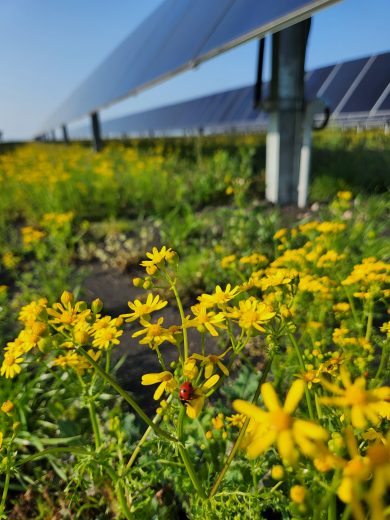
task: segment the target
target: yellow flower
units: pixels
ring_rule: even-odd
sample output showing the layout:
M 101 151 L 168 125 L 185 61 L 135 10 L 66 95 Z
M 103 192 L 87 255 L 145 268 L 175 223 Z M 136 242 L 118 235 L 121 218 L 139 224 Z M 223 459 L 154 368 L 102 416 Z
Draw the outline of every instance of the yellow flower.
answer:
M 143 385 L 151 385 L 159 383 L 159 385 L 156 390 L 153 396 L 154 400 L 159 400 L 161 397 L 164 391 L 171 393 L 174 391 L 177 386 L 177 383 L 171 373 L 167 371 L 164 371 L 160 373 L 151 373 L 143 375 L 141 383 Z
M 42 312 L 45 308 L 47 304 L 47 298 L 41 298 L 28 304 L 22 307 L 19 313 L 18 319 L 26 324 L 30 324 L 36 321 Z
M 157 323 L 150 323 L 141 318 L 140 323 L 145 328 L 134 333 L 133 333 L 132 337 L 138 337 L 142 335 L 146 336 L 139 341 L 140 344 L 147 344 L 153 349 L 159 346 L 164 342 L 167 341 L 173 344 L 176 343 L 175 339 L 171 330 L 171 328 L 167 329 L 162 326 L 164 318 L 162 317 L 158 319 Z
M 239 326 L 243 329 L 245 329 L 249 332 L 253 328 L 261 332 L 266 331 L 262 325 L 273 318 L 276 313 L 272 311 L 272 309 L 264 303 L 259 301 L 255 297 L 251 297 L 246 300 L 241 300 L 238 307 L 229 308 L 229 312 L 225 313 L 230 317 L 238 321 Z
M 47 312 L 50 317 L 49 322 L 57 327 L 61 331 L 67 328 L 75 326 L 75 324 L 81 321 L 86 321 L 91 314 L 91 310 L 87 308 L 86 303 L 82 301 L 77 302 L 73 306 L 73 295 L 65 290 L 61 296 L 61 302 L 54 303 L 52 307 L 47 309 Z
M 14 408 L 14 404 L 9 400 L 6 400 L 1 406 L 1 411 L 5 412 L 3 413 L 9 414 L 12 410 Z
M 24 362 L 24 358 L 20 357 L 20 355 L 12 353 L 12 351 L 7 351 L 4 355 L 3 363 L 0 370 L 0 374 L 3 376 L 5 375 L 6 378 L 12 378 L 16 375 L 20 373 L 21 371 L 20 363 Z
M 210 307 L 216 305 L 223 306 L 237 295 L 239 291 L 239 287 L 232 288 L 229 283 L 224 290 L 218 285 L 215 290 L 214 294 L 203 294 L 198 297 L 199 302 L 206 307 Z
M 301 504 L 304 502 L 306 493 L 306 489 L 304 487 L 299 485 L 294 485 L 290 490 L 290 495 L 291 499 L 294 503 Z
M 236 259 L 236 255 L 232 254 L 224 257 L 221 259 L 221 267 L 224 269 L 228 268 L 234 263 Z
M 183 374 L 186 379 L 192 380 L 196 378 L 198 374 L 198 369 L 196 365 L 196 359 L 192 356 L 191 355 L 184 363 L 183 370 Z
M 124 318 L 128 318 L 125 322 L 132 322 L 138 318 L 150 315 L 151 313 L 161 309 L 165 307 L 168 303 L 167 301 L 161 300 L 159 295 L 156 295 L 153 299 L 153 294 L 149 293 L 146 302 L 144 303 L 137 299 L 133 302 L 129 301 L 128 304 L 129 308 L 134 312 L 127 314 L 120 315 Z
M 92 343 L 93 346 L 100 349 L 107 349 L 112 346 L 120 343 L 118 338 L 123 335 L 123 330 L 119 330 L 114 326 L 108 326 L 110 327 L 105 327 L 96 331 L 94 335 L 94 339 Z
M 229 416 L 226 418 L 230 426 L 234 426 L 240 428 L 242 427 L 245 421 L 245 416 L 242 414 L 231 414 L 233 415 Z
M 304 381 L 297 379 L 292 385 L 288 393 L 283 408 L 280 404 L 276 393 L 270 382 L 262 385 L 261 392 L 264 402 L 269 411 L 265 411 L 253 404 L 242 400 L 234 401 L 233 406 L 237 411 L 253 419 L 256 427 L 247 448 L 247 454 L 250 458 L 254 458 L 265 452 L 272 444 L 276 443 L 281 459 L 288 464 L 294 464 L 298 458 L 297 446 L 306 456 L 315 457 L 319 452 L 321 443 L 328 438 L 328 434 L 322 427 L 315 423 L 294 418 L 292 415 L 302 397 L 304 390 Z
M 371 518 L 374 520 L 378 520 L 385 517 L 384 511 L 385 507 L 384 502 L 387 490 L 390 488 L 390 434 L 388 432 L 385 443 L 376 442 L 367 448 L 367 456 L 370 462 L 372 473 L 373 475 L 371 487 L 367 495 L 367 501 L 371 510 Z
M 212 418 L 212 424 L 214 429 L 219 430 L 223 428 L 224 426 L 224 414 L 220 413 L 214 418 Z
M 214 386 L 219 382 L 220 376 L 215 373 L 211 378 L 207 379 L 200 387 L 194 389 L 194 391 L 191 400 L 189 400 L 185 403 L 187 416 L 193 419 L 198 417 L 204 405 L 205 399 L 212 388 Z
M 206 379 L 210 378 L 213 373 L 216 366 L 222 371 L 225 376 L 229 376 L 229 371 L 221 361 L 230 349 L 227 349 L 223 354 L 219 355 L 213 355 L 203 356 L 199 354 L 193 354 L 192 357 L 193 358 L 201 361 L 203 366 L 205 366 L 205 377 Z
M 276 465 L 272 467 L 271 471 L 271 475 L 273 479 L 279 481 L 283 479 L 284 475 L 284 470 L 283 466 L 279 465 Z
M 153 247 L 152 252 L 147 252 L 146 255 L 150 260 L 145 260 L 141 262 L 141 266 L 146 268 L 147 273 L 152 276 L 157 271 L 158 267 L 161 263 L 165 261 L 169 262 L 172 261 L 176 254 L 171 248 L 166 249 L 166 246 L 163 246 L 160 251 L 155 247 Z
M 325 397 L 321 398 L 321 402 L 328 405 L 332 405 L 337 407 L 350 408 L 352 425 L 360 429 L 364 429 L 368 421 L 375 425 L 379 423 L 380 419 L 390 413 L 390 404 L 388 401 L 390 398 L 390 387 L 384 387 L 368 390 L 365 389 L 366 381 L 364 377 L 359 377 L 352 384 L 350 376 L 345 367 L 340 367 L 340 378 L 344 388 L 338 386 L 323 379 L 322 384 L 325 388 L 334 393 L 336 397 Z
M 213 336 L 218 336 L 218 332 L 216 328 L 226 329 L 225 323 L 224 325 L 225 317 L 223 313 L 217 313 L 212 311 L 208 311 L 207 307 L 201 304 L 198 304 L 191 307 L 191 309 L 195 317 L 192 319 L 186 318 L 185 327 L 196 327 L 199 332 L 203 333 L 207 331 Z

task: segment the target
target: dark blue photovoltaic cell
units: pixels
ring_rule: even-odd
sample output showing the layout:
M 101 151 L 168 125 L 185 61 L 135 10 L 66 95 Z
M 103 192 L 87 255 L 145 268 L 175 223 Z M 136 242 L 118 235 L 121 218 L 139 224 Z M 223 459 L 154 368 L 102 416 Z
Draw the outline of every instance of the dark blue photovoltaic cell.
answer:
M 390 92 L 385 98 L 384 100 L 378 109 L 380 111 L 389 111 L 390 109 Z
M 369 112 L 375 104 L 389 83 L 390 67 L 390 53 L 386 53 L 377 56 L 357 86 L 346 103 L 341 109 L 341 113 L 360 112 Z
M 119 135 L 132 133 L 141 134 L 148 132 L 165 132 L 200 129 L 228 129 L 236 126 L 255 125 L 259 127 L 264 127 L 267 121 L 267 113 L 254 109 L 254 85 L 240 88 L 206 96 L 176 104 L 158 108 L 108 121 L 102 123 L 102 130 L 104 135 L 111 134 Z M 305 90 L 311 94 L 311 100 L 319 90 L 323 91 L 322 96 L 332 111 L 344 97 L 355 79 L 368 61 L 368 57 L 343 63 L 339 66 L 333 65 L 310 71 L 305 75 L 306 81 Z M 390 110 L 390 92 L 380 106 L 377 113 L 380 117 L 380 111 Z M 262 87 L 262 99 L 266 100 L 269 94 L 270 82 L 265 82 Z M 390 53 L 376 57 L 379 67 L 389 62 L 384 57 L 390 57 Z M 386 68 L 385 75 L 380 74 L 381 82 L 390 81 L 390 68 Z M 341 114 L 343 118 L 353 117 L 353 112 Z M 372 75 L 374 89 L 378 90 L 378 83 Z M 329 81 L 325 89 L 321 88 L 328 77 Z M 364 113 L 360 105 L 355 112 Z M 86 129 L 84 135 L 88 135 L 91 130 Z M 333 69 L 334 73 L 333 77 L 328 76 Z M 367 96 L 371 96 L 368 84 Z
M 328 107 L 333 111 L 338 105 L 355 79 L 361 71 L 368 60 L 368 57 L 359 59 L 344 63 L 341 66 L 337 71 L 325 91 L 321 93 L 321 98 L 326 102 Z
M 199 55 L 205 55 L 217 48 L 225 47 L 236 40 L 241 40 L 246 34 L 249 38 L 254 31 L 258 37 L 261 30 L 266 31 L 272 29 L 272 33 L 279 29 L 279 24 L 285 22 L 288 17 L 311 9 L 315 6 L 313 0 L 286 0 L 280 1 L 274 0 L 270 1 L 262 0 L 235 0 L 234 4 L 229 10 L 226 15 L 205 44 L 201 49 Z M 320 4 L 326 5 L 332 2 L 320 2 Z M 322 7 L 317 3 L 316 8 Z
M 315 99 L 319 90 L 325 81 L 328 77 L 335 65 L 330 65 L 332 66 L 327 66 L 317 69 L 313 71 L 305 82 L 305 97 L 310 100 Z
M 257 0 L 165 0 L 129 37 L 124 40 L 59 108 L 45 124 L 43 131 L 51 129 L 98 110 L 168 77 L 220 53 L 249 38 L 262 35 L 266 32 L 275 32 L 288 23 L 292 24 L 298 19 L 310 16 L 311 12 L 338 0 L 273 0 L 269 2 Z

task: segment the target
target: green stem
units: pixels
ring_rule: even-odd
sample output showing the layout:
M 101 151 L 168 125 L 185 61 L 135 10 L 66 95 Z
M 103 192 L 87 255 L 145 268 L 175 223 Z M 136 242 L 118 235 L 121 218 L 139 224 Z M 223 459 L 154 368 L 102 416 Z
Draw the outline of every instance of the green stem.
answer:
M 330 500 L 328 507 L 328 520 L 337 520 L 336 498 L 336 497 L 334 494 Z
M 161 366 L 164 371 L 167 371 L 167 369 L 164 361 L 161 354 L 159 347 L 157 346 L 155 349 L 155 350 L 157 354 L 158 359 Z
M 23 458 L 16 462 L 15 466 L 21 466 L 25 464 L 39 459 L 50 455 L 54 455 L 58 454 L 69 453 L 73 454 L 91 456 L 92 454 L 90 451 L 74 446 L 72 447 L 60 447 L 48 448 L 29 456 Z
M 88 405 L 91 423 L 94 435 L 96 452 L 100 448 L 101 444 L 101 439 L 100 428 L 97 417 L 95 404 L 93 399 L 89 398 Z
M 128 501 L 124 490 L 122 481 L 118 480 L 116 484 L 116 488 L 118 492 L 118 496 L 120 507 L 123 513 L 127 520 L 131 520 L 134 518 L 130 510 L 128 505 Z
M 361 330 L 361 324 L 358 318 L 353 300 L 346 286 L 345 285 L 343 286 L 350 306 L 353 319 L 358 330 Z
M 383 369 L 387 362 L 388 354 L 388 349 L 389 343 L 386 341 L 382 348 L 381 358 L 380 361 L 374 380 L 379 379 L 383 370 Z
M 123 398 L 133 409 L 143 421 L 153 429 L 157 435 L 165 438 L 170 441 L 177 442 L 177 440 L 166 432 L 158 427 L 153 422 L 144 412 L 131 396 L 107 373 L 103 370 L 87 352 L 80 346 L 77 351 L 82 354 L 95 369 Z
M 211 489 L 209 494 L 209 498 L 212 498 L 216 493 L 223 479 L 241 444 L 243 438 L 245 434 L 250 421 L 249 416 L 245 420 L 243 425 L 232 449 L 214 484 Z M 254 396 L 252 400 L 252 403 L 256 404 L 260 394 L 262 384 L 264 383 L 267 377 L 271 367 L 273 359 L 273 354 L 268 360 L 261 377 L 256 391 Z
M 290 341 L 294 348 L 297 356 L 300 367 L 302 371 L 302 376 L 306 371 L 306 370 L 301 352 L 297 342 L 295 338 L 291 332 L 287 332 L 288 336 L 290 340 Z M 304 390 L 310 419 L 314 421 L 314 414 L 309 391 L 306 384 L 305 382 Z
M 374 312 L 373 313 L 374 306 L 374 302 L 371 300 L 370 299 L 369 305 L 368 316 L 367 321 L 365 339 L 368 341 L 370 339 L 371 335 L 373 322 L 373 318 Z
M 185 447 L 181 442 L 183 438 L 183 425 L 185 414 L 185 407 L 183 406 L 180 412 L 178 420 L 177 431 L 177 436 L 180 442 L 178 446 L 179 453 L 189 476 L 196 490 L 201 498 L 207 499 L 207 496 L 197 475 L 194 469 Z
M 146 441 L 152 430 L 153 429 L 149 426 L 144 433 L 134 450 L 125 468 L 124 474 L 125 476 L 134 463 L 145 441 Z M 157 425 L 161 420 L 163 416 L 163 413 L 159 414 L 156 414 L 153 419 L 153 423 Z M 172 394 L 168 396 L 166 402 L 169 404 L 172 399 Z
M 4 514 L 6 500 L 8 493 L 10 481 L 11 472 L 10 469 L 10 464 L 9 459 L 10 451 L 8 448 L 7 453 L 7 466 L 4 485 L 1 502 L 0 505 L 0 515 Z
M 168 275 L 167 275 L 169 281 L 171 285 L 171 288 L 175 296 L 181 320 L 183 337 L 184 353 L 184 363 L 187 359 L 189 354 L 189 347 L 187 329 L 185 326 L 185 316 L 184 311 L 181 300 L 174 282 L 172 281 Z

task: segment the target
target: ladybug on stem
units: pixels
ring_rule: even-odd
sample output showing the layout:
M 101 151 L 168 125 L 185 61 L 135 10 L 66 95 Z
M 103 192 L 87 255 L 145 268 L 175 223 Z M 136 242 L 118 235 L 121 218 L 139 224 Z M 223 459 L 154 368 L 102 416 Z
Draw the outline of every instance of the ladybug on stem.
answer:
M 181 401 L 185 403 L 186 402 L 192 399 L 193 399 L 194 389 L 190 381 L 186 381 L 180 386 L 179 393 L 179 397 Z

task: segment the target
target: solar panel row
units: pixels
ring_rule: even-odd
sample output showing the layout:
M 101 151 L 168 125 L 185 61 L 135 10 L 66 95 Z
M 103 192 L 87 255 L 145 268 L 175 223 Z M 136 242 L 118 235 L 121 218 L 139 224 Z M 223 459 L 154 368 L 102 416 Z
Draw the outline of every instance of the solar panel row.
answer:
M 305 83 L 305 97 L 309 100 L 321 97 L 329 107 L 334 120 L 378 120 L 390 119 L 390 52 L 320 68 L 307 73 Z M 197 129 L 214 129 L 255 125 L 262 128 L 267 126 L 267 114 L 253 109 L 253 85 L 240 88 L 142 112 L 102 122 L 102 134 L 108 136 L 119 136 L 125 134 L 141 134 L 149 132 L 165 132 Z M 269 84 L 265 83 L 263 87 L 264 98 L 268 96 Z M 89 136 L 88 129 L 86 128 L 76 135 Z
M 45 124 L 42 132 L 55 128 L 100 109 L 177 73 L 191 67 L 243 42 L 255 37 L 260 37 L 270 32 L 275 32 L 310 16 L 314 11 L 339 0 L 275 0 L 268 2 L 256 0 L 165 0 L 133 33 L 122 42 L 59 108 Z

